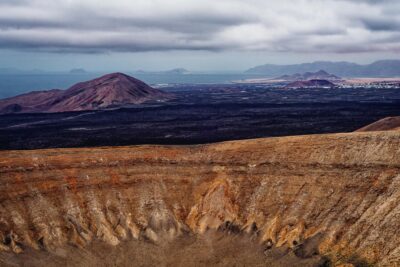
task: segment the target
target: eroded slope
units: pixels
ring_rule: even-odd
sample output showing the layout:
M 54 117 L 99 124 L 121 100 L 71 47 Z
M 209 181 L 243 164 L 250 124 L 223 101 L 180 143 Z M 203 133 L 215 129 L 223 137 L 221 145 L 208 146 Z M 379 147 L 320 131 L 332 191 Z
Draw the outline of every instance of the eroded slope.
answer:
M 0 238 L 3 242 L 0 247 L 8 255 L 33 250 L 59 252 L 60 248 L 71 245 L 83 248 L 94 241 L 116 246 L 134 240 L 159 244 L 172 242 L 187 235 L 202 237 L 216 230 L 235 235 L 245 235 L 261 246 L 268 257 L 270 248 L 303 248 L 299 256 L 318 254 L 329 256 L 334 263 L 343 263 L 355 258 L 385 266 L 400 266 L 400 132 L 373 132 L 362 133 L 276 138 L 229 142 L 209 145 L 180 147 L 147 146 L 80 149 L 59 149 L 28 151 L 5 151 L 0 153 Z

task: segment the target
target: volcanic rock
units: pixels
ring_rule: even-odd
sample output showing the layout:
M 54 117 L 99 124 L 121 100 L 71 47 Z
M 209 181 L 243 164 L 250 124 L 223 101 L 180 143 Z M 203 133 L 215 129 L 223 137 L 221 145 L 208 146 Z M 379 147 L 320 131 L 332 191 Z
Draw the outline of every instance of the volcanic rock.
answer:
M 66 90 L 54 90 L 33 92 L 2 100 L 0 100 L 0 113 L 21 112 L 57 112 L 74 111 L 91 110 L 120 107 L 125 105 L 134 104 L 139 104 L 148 101 L 164 101 L 170 99 L 171 95 L 160 90 L 152 88 L 143 82 L 127 75 L 120 73 L 113 73 L 85 82 L 78 83 Z
M 381 266 L 400 266 L 400 132 L 389 131 L 260 139 L 193 146 L 145 146 L 7 151 L 0 152 L 0 248 L 0 262 L 4 266 L 16 266 L 21 259 L 30 260 L 31 266 L 55 266 L 59 265 L 80 266 L 134 265 L 181 266 L 209 265 L 230 266 L 236 264 L 250 266 L 323 266 L 321 261 L 329 257 L 333 265 L 349 263 L 359 267 L 374 264 Z M 33 260 L 41 258 L 41 263 L 33 265 Z M 309 262 L 316 257 L 315 265 Z
M 297 81 L 290 83 L 289 84 L 284 87 L 286 88 L 334 88 L 335 86 L 335 84 L 327 80 L 309 80 L 305 81 Z
M 341 80 L 341 78 L 332 74 L 330 74 L 323 70 L 321 70 L 317 72 L 307 72 L 302 74 L 298 73 L 291 75 L 284 75 L 277 78 L 274 79 L 276 80 L 295 81 L 299 81 L 318 80 L 323 80 L 334 81 Z

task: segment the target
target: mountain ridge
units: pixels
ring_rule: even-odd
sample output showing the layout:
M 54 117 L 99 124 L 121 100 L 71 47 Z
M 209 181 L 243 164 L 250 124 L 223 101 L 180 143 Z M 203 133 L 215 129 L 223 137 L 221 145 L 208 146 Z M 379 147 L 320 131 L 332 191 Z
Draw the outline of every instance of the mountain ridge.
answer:
M 152 71 L 138 70 L 133 73 L 137 74 L 151 74 L 168 75 L 184 75 L 192 73 L 188 70 L 184 68 L 176 68 L 172 69 L 163 71 Z
M 400 60 L 380 60 L 372 63 L 364 65 L 343 61 L 336 62 L 328 61 L 317 61 L 309 63 L 293 64 L 288 65 L 266 64 L 253 67 L 245 71 L 246 74 L 259 74 L 271 76 L 292 75 L 296 73 L 315 72 L 322 69 L 332 74 L 343 77 L 391 77 L 400 76 Z
M 320 71 L 314 72 L 296 73 L 292 75 L 283 75 L 279 77 L 275 78 L 276 80 L 295 81 L 319 80 L 325 80 L 332 81 L 341 80 L 341 78 L 335 75 L 329 73 L 323 70 L 318 70 Z

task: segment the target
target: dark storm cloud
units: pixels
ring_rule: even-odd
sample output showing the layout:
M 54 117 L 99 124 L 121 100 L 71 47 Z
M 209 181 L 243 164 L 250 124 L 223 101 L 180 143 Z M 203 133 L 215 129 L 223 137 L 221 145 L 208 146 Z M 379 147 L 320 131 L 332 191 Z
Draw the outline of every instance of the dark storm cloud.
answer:
M 366 28 L 372 31 L 400 31 L 400 22 L 398 21 L 394 18 L 393 19 L 387 18 L 363 18 L 362 21 Z
M 1 0 L 0 5 L 0 47 L 21 50 L 67 53 L 98 53 L 114 51 L 208 50 L 212 51 L 231 50 L 250 50 L 304 52 L 339 52 L 337 53 L 372 51 L 399 51 L 398 45 L 392 41 L 400 30 L 396 12 L 400 10 L 398 1 L 372 1 L 328 0 L 324 1 L 310 0 L 284 0 L 278 1 L 246 0 L 222 0 L 218 1 L 206 0 L 201 1 L 185 0 L 162 1 L 158 0 L 139 0 L 135 1 L 121 0 L 108 1 L 76 0 L 63 1 L 59 0 Z

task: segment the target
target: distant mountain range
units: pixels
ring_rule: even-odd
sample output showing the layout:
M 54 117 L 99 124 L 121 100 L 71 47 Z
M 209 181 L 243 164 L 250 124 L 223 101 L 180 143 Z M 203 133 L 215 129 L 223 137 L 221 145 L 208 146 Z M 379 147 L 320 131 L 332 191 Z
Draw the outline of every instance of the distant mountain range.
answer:
M 68 71 L 69 70 L 63 71 L 52 71 L 36 69 L 26 70 L 15 68 L 0 68 L 0 75 L 16 75 L 45 74 L 80 74 L 97 73 L 95 72 L 88 71 L 83 68 L 73 68 Z M 138 74 L 149 74 L 176 75 L 180 75 L 191 74 L 192 72 L 184 68 L 174 68 L 174 69 L 162 71 L 151 71 L 139 70 L 131 72 L 129 73 Z
M 55 89 L 47 91 L 36 91 L 6 99 L 0 100 L 0 113 L 35 112 L 58 112 L 73 111 L 92 110 L 123 106 L 129 104 L 138 104 L 152 100 L 167 100 L 173 97 L 172 95 L 157 89 L 151 87 L 142 81 L 121 73 L 112 73 L 89 81 L 78 83 L 66 90 Z
M 341 78 L 335 75 L 327 73 L 327 72 L 323 70 L 319 70 L 318 72 L 306 72 L 302 74 L 298 73 L 290 75 L 285 75 L 275 78 L 276 80 L 293 81 L 298 81 L 317 80 L 321 80 L 336 81 L 341 80 Z
M 262 74 L 271 77 L 283 75 L 292 75 L 297 73 L 312 72 L 316 72 L 320 70 L 324 70 L 332 74 L 343 77 L 395 77 L 400 76 L 400 60 L 382 60 L 366 65 L 362 65 L 354 63 L 344 62 L 316 61 L 318 62 L 289 65 L 280 65 L 268 64 L 256 66 L 244 72 L 248 74 Z
M 140 70 L 133 72 L 136 74 L 162 74 L 179 75 L 183 75 L 192 73 L 188 70 L 183 68 L 177 68 L 173 69 L 164 71 L 148 71 Z
M 72 69 L 68 72 L 71 74 L 84 74 L 88 73 L 85 69 L 81 68 L 76 68 Z

